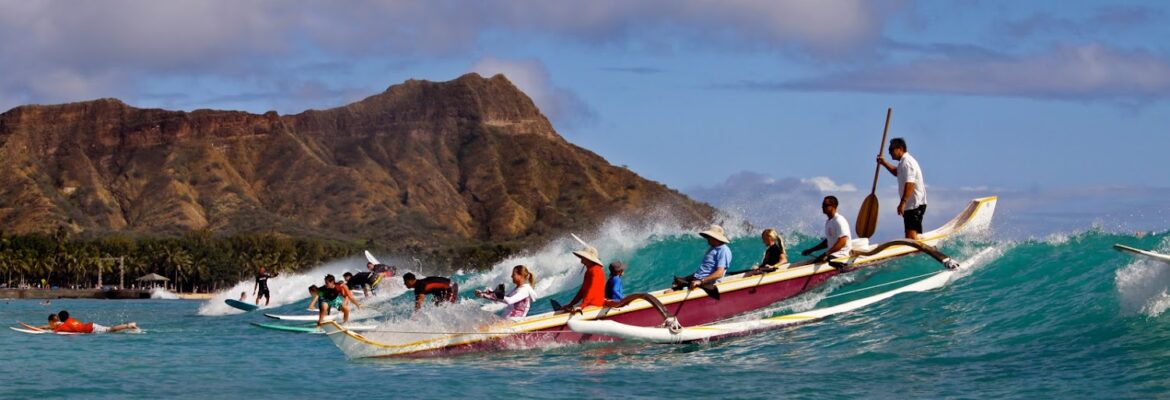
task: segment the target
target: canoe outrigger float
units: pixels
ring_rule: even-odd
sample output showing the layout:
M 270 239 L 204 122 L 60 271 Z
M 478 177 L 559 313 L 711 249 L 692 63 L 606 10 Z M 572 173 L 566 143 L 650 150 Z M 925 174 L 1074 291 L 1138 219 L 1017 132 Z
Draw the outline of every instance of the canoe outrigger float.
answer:
M 659 308 L 645 300 L 636 300 L 621 308 L 588 307 L 578 314 L 548 312 L 518 320 L 483 326 L 474 331 L 435 333 L 420 339 L 417 332 L 373 331 L 366 334 L 380 334 L 376 339 L 346 329 L 334 322 L 327 322 L 322 328 L 335 345 L 350 359 L 378 357 L 425 357 L 514 348 L 529 348 L 544 343 L 575 343 L 587 341 L 617 341 L 614 337 L 573 332 L 567 325 L 570 319 L 614 321 L 625 325 L 647 327 L 661 326 L 664 318 Z M 704 291 L 673 291 L 663 290 L 648 292 L 683 326 L 703 325 L 762 308 L 813 289 L 839 273 L 872 266 L 921 252 L 918 248 L 895 242 L 875 245 L 856 243 L 854 255 L 834 259 L 824 263 L 799 262 L 764 274 L 747 277 L 742 274 L 729 275 L 716 285 L 720 297 L 717 301 Z M 996 206 L 997 196 L 974 199 L 962 212 L 943 226 L 920 235 L 920 242 L 928 248 L 936 246 L 943 240 L 964 232 L 977 232 L 989 226 Z M 378 341 L 398 334 L 404 334 L 397 343 Z

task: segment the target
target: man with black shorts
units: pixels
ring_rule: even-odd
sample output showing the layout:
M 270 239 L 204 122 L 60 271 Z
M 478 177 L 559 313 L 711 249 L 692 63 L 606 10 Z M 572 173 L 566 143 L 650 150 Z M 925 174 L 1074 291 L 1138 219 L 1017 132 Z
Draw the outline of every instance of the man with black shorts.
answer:
M 260 266 L 259 271 L 254 286 L 255 305 L 259 305 L 259 301 L 262 296 L 265 300 L 265 306 L 268 306 L 270 299 L 270 292 L 267 283 L 268 278 L 278 277 L 279 273 L 268 274 L 264 266 Z
M 915 158 L 908 153 L 904 138 L 895 138 L 890 141 L 889 152 L 893 159 L 900 161 L 897 167 L 889 163 L 879 154 L 876 161 L 897 178 L 900 197 L 900 201 L 897 207 L 897 213 L 903 217 L 906 238 L 917 240 L 919 234 L 923 232 L 922 223 L 927 206 L 927 200 L 923 175 L 919 165 Z
M 355 274 L 346 271 L 343 275 L 346 285 L 351 291 L 361 289 L 364 295 L 368 297 L 369 296 L 376 295 L 376 289 L 381 281 L 381 276 L 372 272 L 362 272 Z
M 420 280 L 416 278 L 413 273 L 407 273 L 403 275 L 404 283 L 408 289 L 413 289 L 415 294 L 415 310 L 420 310 L 426 295 L 431 295 L 437 305 L 445 301 L 456 302 L 458 297 L 458 284 L 454 283 L 448 278 L 436 276 L 428 277 Z

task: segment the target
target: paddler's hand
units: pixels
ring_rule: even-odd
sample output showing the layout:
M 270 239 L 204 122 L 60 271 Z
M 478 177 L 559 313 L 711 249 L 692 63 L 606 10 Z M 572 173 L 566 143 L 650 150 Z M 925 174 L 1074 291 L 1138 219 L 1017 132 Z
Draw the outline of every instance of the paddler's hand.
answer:
M 885 166 L 887 166 L 887 164 L 884 158 L 881 154 L 879 154 L 876 159 L 877 164 L 878 164 L 884 167 Z
M 896 209 L 899 216 L 902 216 L 904 213 L 905 205 L 905 201 L 901 201 L 898 205 Z
M 692 290 L 700 286 L 702 282 L 702 280 L 694 280 L 690 282 L 690 289 L 692 289 Z

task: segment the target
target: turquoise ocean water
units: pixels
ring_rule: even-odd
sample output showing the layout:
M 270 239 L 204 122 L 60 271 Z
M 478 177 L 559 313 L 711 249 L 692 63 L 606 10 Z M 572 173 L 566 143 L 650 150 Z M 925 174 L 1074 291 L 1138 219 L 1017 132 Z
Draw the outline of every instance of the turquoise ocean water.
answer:
M 1091 231 L 1016 242 L 995 241 L 995 235 L 951 241 L 941 248 L 961 260 L 987 248 L 993 248 L 966 276 L 937 291 L 905 294 L 863 309 L 812 324 L 711 343 L 683 345 L 612 344 L 563 345 L 431 359 L 348 360 L 325 336 L 267 331 L 248 324 L 267 320 L 260 313 L 234 314 L 217 307 L 222 298 L 211 301 L 155 300 L 130 301 L 56 300 L 49 307 L 32 300 L 9 300 L 0 305 L 0 321 L 41 323 L 49 313 L 64 308 L 81 319 L 107 324 L 136 320 L 147 333 L 68 336 L 22 334 L 6 329 L 0 333 L 0 398 L 369 398 L 499 398 L 515 396 L 526 398 L 717 397 L 742 398 L 1164 398 L 1170 396 L 1170 304 L 1170 265 L 1140 259 L 1110 249 L 1115 242 L 1170 252 L 1168 234 L 1133 236 Z M 641 240 L 616 239 L 599 247 L 630 263 L 626 292 L 662 287 L 672 274 L 688 273 L 705 246 L 692 235 L 640 232 Z M 838 294 L 933 271 L 938 265 L 922 255 L 836 278 L 820 289 L 744 318 L 767 316 L 839 303 L 870 293 Z M 580 278 L 571 258 L 555 246 L 505 262 L 488 273 L 459 275 L 467 298 L 472 287 L 495 286 L 514 262 L 535 263 L 539 291 L 567 301 Z M 409 300 L 404 296 L 372 306 L 383 315 L 375 321 L 390 327 L 487 312 L 471 301 L 454 310 L 436 310 L 421 322 L 407 318 Z M 756 262 L 763 248 L 753 236 L 733 242 L 737 267 Z M 273 282 L 275 291 L 296 292 L 306 280 L 320 279 L 315 275 Z M 268 310 L 289 314 L 304 312 L 296 294 L 279 295 L 287 304 Z M 813 243 L 810 238 L 792 237 L 796 251 Z M 543 298 L 534 313 L 548 309 Z

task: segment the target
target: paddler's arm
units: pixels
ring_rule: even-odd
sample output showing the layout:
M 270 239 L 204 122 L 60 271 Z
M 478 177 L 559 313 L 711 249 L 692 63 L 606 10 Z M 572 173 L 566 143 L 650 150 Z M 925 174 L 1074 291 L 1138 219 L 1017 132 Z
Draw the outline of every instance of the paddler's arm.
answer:
M 801 252 L 802 256 L 807 256 L 814 252 L 819 250 L 824 249 L 828 246 L 827 240 L 822 240 L 820 243 L 813 247 L 805 250 Z
M 318 302 L 319 297 L 318 296 L 318 292 L 314 291 L 311 298 L 310 305 L 309 304 L 308 310 L 314 311 L 318 310 L 316 306 Z
M 826 261 L 829 259 L 830 255 L 844 248 L 848 240 L 848 236 L 840 236 L 837 240 L 832 247 L 831 247 L 819 258 L 824 259 L 821 261 Z
M 713 282 L 723 277 L 724 273 L 725 275 L 726 268 L 722 267 L 717 267 L 717 269 L 705 278 L 699 280 L 695 280 L 691 282 L 692 289 L 701 285 Z
M 425 294 L 419 294 L 417 295 L 416 296 L 415 307 L 415 311 L 416 311 L 420 310 L 422 305 L 425 300 Z
M 896 167 L 885 160 L 884 160 L 883 156 L 879 154 L 877 158 L 877 163 L 884 167 L 886 169 L 892 174 L 896 177 L 898 176 Z
M 903 215 L 904 211 L 905 205 L 913 195 L 916 185 L 914 182 L 907 182 L 904 187 L 900 201 L 897 207 L 897 215 Z
M 348 302 L 352 303 L 353 305 L 359 309 L 363 307 L 359 304 L 353 296 L 353 295 L 352 291 L 348 290 L 346 292 L 346 297 L 345 301 Z

